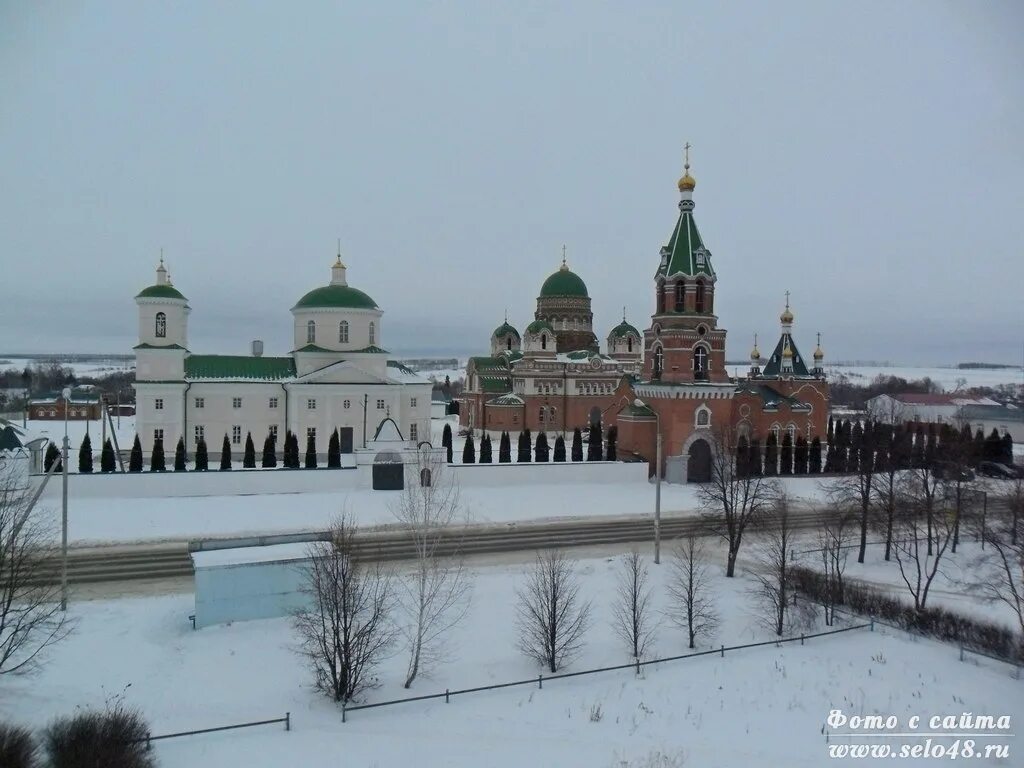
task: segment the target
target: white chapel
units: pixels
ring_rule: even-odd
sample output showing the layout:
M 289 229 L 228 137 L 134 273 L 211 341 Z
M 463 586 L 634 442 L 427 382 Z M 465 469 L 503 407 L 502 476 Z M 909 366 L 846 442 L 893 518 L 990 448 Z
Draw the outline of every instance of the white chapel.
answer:
M 386 418 L 393 420 L 403 440 L 413 444 L 430 439 L 431 383 L 389 356 L 383 345 L 382 310 L 369 295 L 349 285 L 340 255 L 332 266 L 330 282 L 303 295 L 292 308 L 295 347 L 287 357 L 263 357 L 262 342 L 253 341 L 250 355 L 193 354 L 188 347 L 188 299 L 172 284 L 162 259 L 156 271 L 156 282 L 135 296 L 139 320 L 139 341 L 136 351 L 136 430 L 147 454 L 158 437 L 171 454 L 182 435 L 190 456 L 202 437 L 212 455 L 218 453 L 226 434 L 234 450 L 241 451 L 250 432 L 258 454 L 268 434 L 276 434 L 279 451 L 286 431 L 297 435 L 301 452 L 312 434 L 318 454 L 326 454 L 330 434 L 338 428 L 342 453 L 350 453 L 372 441 L 378 427 Z

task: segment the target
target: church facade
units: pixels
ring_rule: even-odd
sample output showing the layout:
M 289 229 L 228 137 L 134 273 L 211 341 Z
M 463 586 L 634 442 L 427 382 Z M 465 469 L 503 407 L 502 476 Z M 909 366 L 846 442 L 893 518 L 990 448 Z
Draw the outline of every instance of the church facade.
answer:
M 544 281 L 540 289 L 533 320 L 521 333 L 505 320 L 491 335 L 489 356 L 470 357 L 460 407 L 460 423 L 466 427 L 497 431 L 541 430 L 563 432 L 615 417 L 608 413 L 612 396 L 623 377 L 639 374 L 642 357 L 642 337 L 638 330 L 624 319 L 607 334 L 606 353 L 602 353 L 594 331 L 591 299 L 583 279 L 568 268 L 563 251 L 562 265 Z
M 403 440 L 413 443 L 430 440 L 430 382 L 394 360 L 383 347 L 382 310 L 369 295 L 349 285 L 340 254 L 331 268 L 331 281 L 304 294 L 292 308 L 294 348 L 287 356 L 263 357 L 262 342 L 253 341 L 250 355 L 193 354 L 188 348 L 189 301 L 172 283 L 161 258 L 154 283 L 137 294 L 139 344 L 136 351 L 136 426 L 144 450 L 148 452 L 156 439 L 162 439 L 165 451 L 172 451 L 182 436 L 190 456 L 203 438 L 212 454 L 218 454 L 226 434 L 233 451 L 241 452 L 250 433 L 258 453 L 268 434 L 275 435 L 279 452 L 287 431 L 297 435 L 301 452 L 312 435 L 318 454 L 326 454 L 329 437 L 337 428 L 343 454 L 372 442 L 379 424 L 392 419 Z
M 673 479 L 699 481 L 709 478 L 711 453 L 725 431 L 750 444 L 764 445 L 771 434 L 780 446 L 788 434 L 791 442 L 825 437 L 830 399 L 819 338 L 811 360 L 804 359 L 793 335 L 794 316 L 787 296 L 778 341 L 768 358 L 762 358 L 755 339 L 747 377 L 733 378 L 726 371 L 726 330 L 718 326 L 715 304 L 718 282 L 710 249 L 705 245 L 693 215 L 695 184 L 687 162 L 679 186 L 678 218 L 668 242 L 660 251 L 654 275 L 653 314 L 642 335 L 624 321 L 609 334 L 607 355 L 600 355 L 593 344 L 589 301 L 582 280 L 564 267 L 546 280 L 539 296 L 536 317 L 523 338 L 506 322 L 493 333 L 490 357 L 470 358 L 463 424 L 488 429 L 540 429 L 566 431 L 599 420 L 605 429 L 617 426 L 619 458 L 636 457 L 648 461 L 654 473 L 658 436 L 662 442 L 662 474 L 671 466 Z M 570 345 L 580 349 L 566 353 L 544 347 L 552 337 L 560 347 L 559 331 L 572 331 Z M 600 375 L 618 379 L 615 385 L 587 393 L 584 382 Z M 546 419 L 549 391 L 560 399 L 562 418 Z M 591 364 L 593 372 L 558 388 L 558 377 L 571 378 L 573 362 L 579 371 Z M 564 314 L 553 317 L 548 309 L 556 295 Z M 510 409 L 512 418 L 498 417 L 500 409 Z

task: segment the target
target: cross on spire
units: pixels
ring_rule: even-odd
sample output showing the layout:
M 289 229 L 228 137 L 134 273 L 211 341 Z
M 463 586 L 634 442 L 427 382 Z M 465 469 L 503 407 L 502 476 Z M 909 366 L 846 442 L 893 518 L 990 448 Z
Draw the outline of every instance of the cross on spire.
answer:
M 788 289 L 785 293 L 786 301 L 786 309 L 789 309 L 789 306 L 790 292 Z
M 566 246 L 567 245 L 563 244 L 562 249 L 562 265 L 566 267 Z
M 164 265 L 164 258 L 163 249 L 161 246 L 160 251 L 160 266 L 163 267 Z
M 692 145 L 687 141 L 684 145 L 684 169 L 687 170 L 689 169 L 689 151 Z
M 626 320 L 626 308 L 627 307 L 623 306 L 623 321 L 625 324 Z

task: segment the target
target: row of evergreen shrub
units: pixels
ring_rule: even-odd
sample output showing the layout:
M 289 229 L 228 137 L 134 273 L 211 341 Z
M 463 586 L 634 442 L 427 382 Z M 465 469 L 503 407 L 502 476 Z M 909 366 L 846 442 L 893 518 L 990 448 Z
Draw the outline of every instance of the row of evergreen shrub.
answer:
M 521 463 L 537 462 L 544 463 L 552 460 L 552 450 L 545 432 L 539 432 L 534 441 L 528 428 L 519 433 L 516 462 Z M 589 440 L 586 461 L 617 460 L 617 427 L 609 427 L 605 446 L 599 425 L 591 425 L 589 432 Z M 466 438 L 463 449 L 462 464 L 493 463 L 491 437 L 485 432 L 480 439 L 479 460 L 472 432 Z M 510 434 L 502 430 L 499 440 L 498 463 L 512 463 Z M 581 432 L 578 427 L 573 433 L 571 459 L 575 462 L 583 462 L 583 445 Z M 566 462 L 565 440 L 559 435 L 555 440 L 553 451 L 553 462 Z M 442 437 L 442 445 L 446 450 L 448 463 L 453 461 L 451 427 L 446 424 Z

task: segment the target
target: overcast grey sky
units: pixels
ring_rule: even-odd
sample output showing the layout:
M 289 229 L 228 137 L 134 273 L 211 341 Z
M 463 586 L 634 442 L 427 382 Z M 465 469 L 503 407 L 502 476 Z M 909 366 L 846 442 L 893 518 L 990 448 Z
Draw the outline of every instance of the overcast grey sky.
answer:
M 0 2 L 0 351 L 129 351 L 136 340 L 135 292 L 151 283 L 162 246 L 176 285 L 191 299 L 190 346 L 196 352 L 244 353 L 249 339 L 264 338 L 270 355 L 290 349 L 292 304 L 306 291 L 325 282 L 339 236 L 352 284 L 370 293 L 385 311 L 385 346 L 401 353 L 483 352 L 505 309 L 519 328 L 531 319 L 537 293 L 567 244 L 570 265 L 589 285 L 601 343 L 625 307 L 633 324 L 646 328 L 653 308 L 652 275 L 676 219 L 683 142 L 691 141 L 697 220 L 718 272 L 717 307 L 732 359 L 746 357 L 754 330 L 774 341 L 785 289 L 792 291 L 797 339 L 809 352 L 819 329 L 829 358 L 935 363 L 978 359 L 1019 363 L 1024 339 L 1021 293 L 1024 275 L 1024 4 L 1018 2 L 510 3 Z

